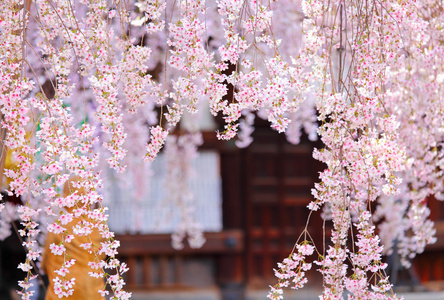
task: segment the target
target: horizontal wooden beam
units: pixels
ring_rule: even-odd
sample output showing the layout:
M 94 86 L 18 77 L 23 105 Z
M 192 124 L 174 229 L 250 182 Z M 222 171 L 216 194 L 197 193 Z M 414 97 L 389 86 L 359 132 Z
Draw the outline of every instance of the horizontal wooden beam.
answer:
M 230 254 L 241 253 L 244 249 L 244 233 L 240 230 L 225 230 L 221 232 L 213 232 L 203 233 L 206 241 L 202 247 L 197 249 L 190 248 L 186 240 L 184 241 L 185 247 L 180 250 L 173 249 L 171 245 L 171 234 L 157 234 L 143 235 L 139 234 L 133 235 L 116 235 L 116 238 L 120 241 L 119 254 L 123 256 L 142 255 L 155 255 L 164 254 L 170 255 L 177 254 L 181 255 L 196 254 Z

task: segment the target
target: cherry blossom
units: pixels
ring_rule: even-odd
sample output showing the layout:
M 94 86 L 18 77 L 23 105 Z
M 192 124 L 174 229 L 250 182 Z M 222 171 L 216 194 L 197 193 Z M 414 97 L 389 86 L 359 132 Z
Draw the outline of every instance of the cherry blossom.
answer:
M 191 247 L 200 247 L 204 241 L 201 228 L 193 219 L 192 196 L 185 180 L 192 174 L 191 163 L 201 142 L 200 133 L 183 133 L 180 121 L 185 112 L 195 114 L 207 105 L 211 113 L 225 122 L 215 134 L 222 140 L 236 139 L 239 148 L 250 145 L 255 117 L 268 120 L 274 130 L 285 133 L 290 142 L 299 143 L 302 129 L 313 140 L 319 138 L 325 146 L 313 150 L 313 157 L 326 165 L 312 191 L 313 200 L 308 206 L 310 213 L 320 213 L 334 224 L 330 240 L 323 252 L 306 237 L 275 270 L 279 283 L 271 288 L 269 299 L 283 299 L 283 287 L 302 288 L 306 282 L 305 274 L 315 263 L 323 277 L 323 299 L 341 299 L 346 290 L 352 299 L 395 299 L 380 255 L 390 252 L 395 242 L 404 264 L 436 240 L 428 202 L 433 197 L 443 200 L 442 171 L 444 167 L 443 137 L 444 129 L 442 15 L 438 1 L 382 1 L 360 4 L 345 1 L 305 0 L 297 1 L 231 0 L 203 1 L 132 0 L 128 1 L 5 0 L 0 3 L 0 92 L 1 125 L 13 165 L 3 171 L 9 179 L 8 194 L 21 197 L 22 205 L 0 204 L 0 237 L 6 237 L 10 232 L 7 222 L 18 218 L 22 226 L 20 233 L 28 256 L 18 267 L 28 275 L 20 282 L 22 299 L 30 299 L 34 265 L 42 252 L 37 241 L 43 231 L 61 235 L 62 244 L 51 244 L 50 251 L 66 258 L 66 246 L 77 236 L 87 236 L 97 229 L 105 240 L 98 245 L 83 243 L 82 250 L 110 256 L 107 261 L 93 260 L 91 277 L 104 277 L 115 299 L 129 299 L 122 276 L 128 267 L 116 259 L 119 243 L 107 226 L 107 211 L 101 191 L 106 165 L 118 172 L 130 171 L 139 185 L 149 172 L 138 161 L 153 161 L 166 144 L 169 200 L 180 208 L 182 222 L 173 236 L 173 246 L 181 249 L 185 235 Z M 74 292 L 76 279 L 65 280 L 74 261 L 65 259 L 54 282 L 55 294 L 65 298 Z M 60 192 L 73 176 L 80 179 L 65 196 Z M 379 235 L 375 230 L 375 220 L 381 220 Z M 319 260 L 307 261 L 316 251 Z M 374 202 L 377 211 L 368 210 Z M 353 237 L 353 248 L 346 247 Z M 109 294 L 105 288 L 97 293 Z

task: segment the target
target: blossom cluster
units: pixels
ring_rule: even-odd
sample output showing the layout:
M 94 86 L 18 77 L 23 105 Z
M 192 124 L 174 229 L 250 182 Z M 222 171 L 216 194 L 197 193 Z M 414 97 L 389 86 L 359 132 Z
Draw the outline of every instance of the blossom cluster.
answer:
M 200 248 L 205 242 L 202 229 L 194 214 L 193 195 L 189 185 L 189 181 L 193 174 L 192 164 L 197 155 L 197 147 L 202 144 L 202 137 L 200 133 L 189 133 L 179 136 L 171 135 L 166 139 L 165 151 L 167 170 L 164 185 L 166 193 L 165 202 L 170 204 L 180 215 L 178 224 L 172 236 L 172 246 L 176 249 L 182 249 L 184 246 L 183 240 L 187 237 L 188 244 L 192 248 Z
M 419 1 L 416 6 L 418 13 L 408 15 L 408 21 L 402 29 L 405 33 L 400 57 L 388 71 L 390 78 L 390 84 L 386 94 L 390 101 L 387 109 L 399 123 L 399 142 L 406 148 L 406 152 L 409 159 L 409 169 L 402 174 L 403 181 L 400 187 L 402 193 L 396 197 L 383 197 L 376 211 L 377 218 L 381 220 L 381 238 L 386 246 L 385 252 L 390 254 L 395 243 L 402 262 L 407 268 L 410 264 L 409 260 L 417 254 L 422 252 L 427 244 L 433 243 L 436 239 L 432 221 L 428 219 L 430 212 L 428 206 L 429 202 L 436 199 L 443 200 L 444 183 L 442 179 L 443 161 L 443 155 L 442 147 L 444 140 L 443 123 L 442 119 L 444 108 L 442 99 L 444 71 L 443 66 L 440 62 L 444 48 L 442 47 L 443 33 L 440 25 L 443 21 L 443 15 L 439 13 L 439 5 L 433 1 Z M 392 211 L 397 211 L 397 217 L 393 216 Z M 399 19 L 403 15 L 399 14 L 395 17 Z
M 272 286 L 267 298 L 272 299 L 283 299 L 283 292 L 282 288 L 291 285 L 291 289 L 298 289 L 302 288 L 307 283 L 307 279 L 305 276 L 305 272 L 311 269 L 312 265 L 313 264 L 305 262 L 305 258 L 313 254 L 315 249 L 314 246 L 310 245 L 307 240 L 302 243 L 296 245 L 297 252 L 284 259 L 282 263 L 278 263 L 279 270 L 274 269 L 275 276 L 279 279 L 279 283 L 274 286 Z
M 1 126 L 8 131 L 4 142 L 12 152 L 13 168 L 4 171 L 11 180 L 10 185 L 11 193 L 22 197 L 23 204 L 17 208 L 23 229 L 19 230 L 24 240 L 23 245 L 27 252 L 26 261 L 18 266 L 28 275 L 20 285 L 23 289 L 19 293 L 23 299 L 29 299 L 32 293 L 29 289 L 32 285 L 31 281 L 35 276 L 35 264 L 41 253 L 37 240 L 41 228 L 37 222 L 42 212 L 49 216 L 55 217 L 55 221 L 49 224 L 47 230 L 63 236 L 61 244 L 51 244 L 48 250 L 57 255 L 67 256 L 65 245 L 69 244 L 76 235 L 86 235 L 96 228 L 105 240 L 100 246 L 99 250 L 107 253 L 112 259 L 117 253 L 107 249 L 116 247 L 108 244 L 113 235 L 108 229 L 101 197 L 98 193 L 100 186 L 100 177 L 95 169 L 97 165 L 98 155 L 92 152 L 92 148 L 96 144 L 95 129 L 86 122 L 79 126 L 74 126 L 70 110 L 65 104 L 64 100 L 71 97 L 75 84 L 71 82 L 72 66 L 76 63 L 82 66 L 79 71 L 84 74 L 93 68 L 99 71 L 103 71 L 93 58 L 101 57 L 103 49 L 91 49 L 93 42 L 86 46 L 84 37 L 92 32 L 82 32 L 83 28 L 78 28 L 76 17 L 68 1 L 55 1 L 51 3 L 44 1 L 35 1 L 41 27 L 37 27 L 34 39 L 44 57 L 40 66 L 49 73 L 52 90 L 44 89 L 39 77 L 29 80 L 26 75 L 23 39 L 28 25 L 31 29 L 36 18 L 30 18 L 31 10 L 30 5 L 24 6 L 18 1 L 4 1 L 2 9 L 2 50 L 1 70 L 4 81 L 2 79 L 1 107 L 4 118 Z M 75 278 L 65 279 L 69 269 L 75 262 L 64 258 L 65 263 L 56 271 L 57 275 L 54 280 L 54 292 L 60 297 L 69 297 L 75 288 Z M 61 197 L 60 189 L 72 175 L 83 179 L 75 189 L 82 189 L 88 192 L 81 196 L 72 191 L 67 197 Z M 115 294 L 122 298 L 128 298 L 129 294 L 122 290 L 123 285 L 107 279 Z M 84 219 L 71 228 L 73 234 L 65 235 L 65 227 L 74 217 Z M 107 38 L 105 31 L 95 28 L 94 38 L 103 42 Z M 84 21 L 90 25 L 101 19 L 100 14 L 89 14 Z M 90 3 L 89 9 L 93 12 L 102 7 L 104 3 Z M 40 71 L 38 62 L 30 72 L 35 75 Z M 41 208 L 35 207 L 37 199 L 40 199 Z M 36 85 L 40 87 L 39 93 L 32 90 Z M 74 209 L 73 213 L 62 213 L 67 209 Z M 90 52 L 97 50 L 96 57 Z M 59 22 L 63 23 L 66 27 L 61 27 Z M 39 130 L 32 131 L 37 125 Z M 93 210 L 94 205 L 101 207 Z
M 315 199 L 308 207 L 314 212 L 324 206 L 328 211 L 328 216 L 332 221 L 331 245 L 322 259 L 317 263 L 324 278 L 324 292 L 320 299 L 341 299 L 345 290 L 349 290 L 351 299 L 391 299 L 395 297 L 383 271 L 386 266 L 380 262 L 383 249 L 370 221 L 372 214 L 368 211 L 370 202 L 392 200 L 378 207 L 377 215 L 386 217 L 387 226 L 399 226 L 394 235 L 386 236 L 387 243 L 400 237 L 401 254 L 406 257 L 417 251 L 423 251 L 425 245 L 434 241 L 431 222 L 426 220 L 428 212 L 423 199 L 430 193 L 422 190 L 420 195 L 399 195 L 409 189 L 405 184 L 412 186 L 412 178 L 403 183 L 413 161 L 406 158 L 411 157 L 409 149 L 419 149 L 416 142 L 411 141 L 413 131 L 423 138 L 419 130 L 404 130 L 400 121 L 405 118 L 412 124 L 412 116 L 405 113 L 412 102 L 396 98 L 401 94 L 409 96 L 415 92 L 401 92 L 405 84 L 404 79 L 411 70 L 406 64 L 410 62 L 404 51 L 412 51 L 413 56 L 418 55 L 416 48 L 428 41 L 425 32 L 427 24 L 416 12 L 416 5 L 407 2 L 402 4 L 388 2 L 374 3 L 365 8 L 341 1 L 328 4 L 323 1 L 302 1 L 302 8 L 305 18 L 304 22 L 307 29 L 302 54 L 310 54 L 309 61 L 318 84 L 315 90 L 316 106 L 322 126 L 317 130 L 326 148 L 314 150 L 313 157 L 327 164 L 327 169 L 320 174 L 321 182 L 316 184 L 312 192 Z M 346 247 L 348 238 L 353 234 L 351 223 L 358 228 L 356 253 Z M 406 230 L 415 228 L 417 232 L 410 241 L 405 235 Z M 370 290 L 369 273 L 380 282 Z M 402 218 L 389 219 L 395 206 Z M 414 201 L 412 205 L 396 202 L 399 197 Z M 347 275 L 347 259 L 352 262 L 352 277 Z M 423 143 L 429 145 L 437 145 L 436 135 Z M 432 157 L 440 157 L 438 152 L 426 153 L 428 163 Z M 413 40 L 412 47 L 406 50 L 406 41 L 409 37 Z M 431 163 L 430 169 L 440 172 L 439 165 Z M 434 174 L 428 178 L 421 182 L 433 182 Z M 435 97 L 435 90 L 432 95 L 427 95 L 429 101 Z M 414 35 L 403 36 L 405 32 L 414 32 Z M 386 14 L 376 13 L 384 10 Z M 441 128 L 442 121 L 436 127 Z M 421 161 L 424 154 L 421 149 Z M 420 85 L 414 76 L 415 83 Z M 398 119 L 397 113 L 403 116 Z M 404 144 L 403 140 L 411 140 Z

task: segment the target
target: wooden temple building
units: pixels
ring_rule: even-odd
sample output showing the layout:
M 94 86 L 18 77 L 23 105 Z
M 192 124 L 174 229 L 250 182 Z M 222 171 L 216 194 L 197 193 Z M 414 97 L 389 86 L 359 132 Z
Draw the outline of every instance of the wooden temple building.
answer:
M 296 241 L 306 225 L 308 213 L 307 204 L 313 199 L 311 193 L 314 183 L 319 181 L 317 173 L 323 169 L 323 165 L 312 158 L 313 146 L 319 146 L 305 139 L 298 145 L 289 144 L 283 135 L 273 131 L 264 126 L 256 129 L 253 135 L 255 140 L 249 147 L 242 149 L 235 147 L 234 143 L 218 141 L 213 132 L 204 135 L 205 141 L 202 150 L 216 150 L 220 156 L 220 170 L 222 182 L 222 215 L 223 229 L 219 232 L 205 233 L 206 242 L 201 249 L 192 249 L 187 246 L 181 251 L 172 249 L 170 235 L 121 235 L 117 237 L 121 240 L 120 257 L 129 264 L 130 269 L 126 279 L 130 290 L 174 290 L 204 288 L 211 286 L 221 289 L 224 300 L 241 299 L 246 289 L 266 289 L 277 282 L 273 274 L 273 270 L 279 262 L 290 254 Z M 414 261 L 413 278 L 398 276 L 398 284 L 433 284 L 443 287 L 444 277 L 444 202 L 430 200 L 431 217 L 436 223 L 438 242 L 427 247 L 426 252 L 418 256 Z M 323 222 L 319 214 L 311 215 L 309 231 L 314 240 L 321 246 L 323 238 Z M 315 278 L 314 288 L 321 288 L 321 278 L 318 272 L 310 272 L 309 277 Z M 327 231 L 330 224 L 326 223 Z

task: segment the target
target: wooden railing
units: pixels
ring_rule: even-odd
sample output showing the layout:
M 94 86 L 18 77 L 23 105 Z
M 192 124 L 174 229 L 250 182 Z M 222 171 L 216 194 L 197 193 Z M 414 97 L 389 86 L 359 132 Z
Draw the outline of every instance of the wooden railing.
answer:
M 158 289 L 166 288 L 170 289 L 187 287 L 184 280 L 186 276 L 195 276 L 195 274 L 186 274 L 186 269 L 185 265 L 187 260 L 194 257 L 205 258 L 211 258 L 218 262 L 220 257 L 240 256 L 244 250 L 243 235 L 241 230 L 229 230 L 216 233 L 205 233 L 206 242 L 202 248 L 196 249 L 186 246 L 181 250 L 176 250 L 171 247 L 171 236 L 166 234 L 158 235 L 118 235 L 116 238 L 120 241 L 121 245 L 119 248 L 119 258 L 123 261 L 127 263 L 130 269 L 124 276 L 129 289 Z M 214 277 L 213 281 L 218 281 Z

